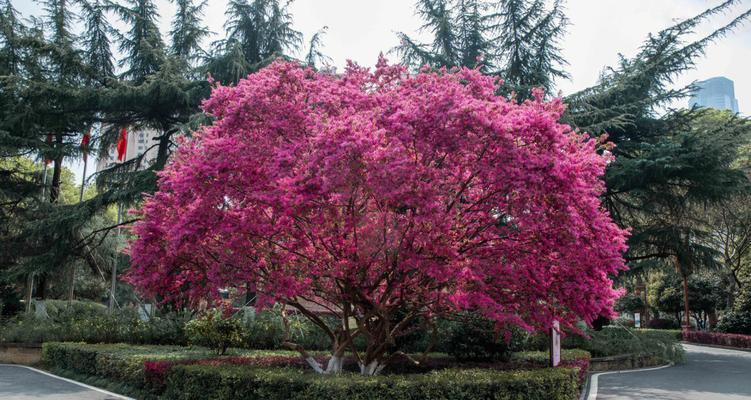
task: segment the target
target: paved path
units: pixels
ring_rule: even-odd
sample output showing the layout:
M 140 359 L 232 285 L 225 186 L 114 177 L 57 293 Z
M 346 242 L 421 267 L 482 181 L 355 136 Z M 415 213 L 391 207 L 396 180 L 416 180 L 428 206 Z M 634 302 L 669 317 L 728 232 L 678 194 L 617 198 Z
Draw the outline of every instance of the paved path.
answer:
M 0 400 L 29 400 L 33 399 L 56 400 L 121 400 L 127 398 L 72 381 L 57 377 L 26 367 L 11 365 L 0 365 Z
M 594 378 L 591 382 L 588 400 L 634 400 L 638 399 L 683 400 L 751 400 L 751 352 L 747 352 L 684 344 L 686 352 L 686 362 L 672 367 L 635 372 L 604 374 L 598 375 L 596 394 L 593 389 Z

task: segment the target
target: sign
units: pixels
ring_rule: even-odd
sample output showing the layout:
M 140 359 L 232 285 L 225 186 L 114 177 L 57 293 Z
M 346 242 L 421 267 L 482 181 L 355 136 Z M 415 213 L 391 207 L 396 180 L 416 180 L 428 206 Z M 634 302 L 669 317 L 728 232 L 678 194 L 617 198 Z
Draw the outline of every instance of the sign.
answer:
M 560 326 L 558 320 L 553 321 L 553 326 L 550 331 L 550 367 L 556 367 L 560 364 L 561 358 L 561 347 Z
M 641 328 L 641 322 L 640 313 L 634 313 L 635 328 Z

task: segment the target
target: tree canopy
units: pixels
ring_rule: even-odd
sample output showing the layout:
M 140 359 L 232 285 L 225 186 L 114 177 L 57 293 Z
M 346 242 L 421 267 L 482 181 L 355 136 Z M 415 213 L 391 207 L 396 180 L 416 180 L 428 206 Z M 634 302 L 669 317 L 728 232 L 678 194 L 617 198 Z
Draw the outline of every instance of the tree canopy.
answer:
M 130 280 L 147 295 L 197 304 L 201 300 L 218 297 L 218 288 L 247 281 L 247 290 L 260 293 L 259 305 L 280 302 L 296 308 L 329 333 L 334 344 L 333 356 L 325 372 L 339 372 L 344 351 L 357 352 L 352 337 L 363 337 L 368 347 L 360 361 L 362 374 L 376 374 L 394 354 L 393 341 L 408 332 L 409 322 L 454 309 L 477 309 L 500 326 L 513 325 L 544 332 L 556 320 L 571 330 L 579 320 L 590 322 L 600 315 L 610 315 L 617 294 L 609 277 L 622 269 L 626 235 L 600 206 L 601 176 L 611 157 L 597 153 L 600 143 L 557 122 L 565 108 L 560 101 L 545 103 L 539 90 L 534 99 L 518 104 L 496 95 L 495 80 L 471 69 L 410 75 L 401 66 L 388 66 L 383 58 L 373 73 L 352 64 L 341 77 L 317 73 L 296 64 L 277 62 L 230 87 L 218 85 L 203 107 L 216 120 L 183 143 L 161 176 L 158 191 L 144 203 L 142 220 L 135 224 Z M 337 328 L 330 328 L 301 301 L 317 303 L 341 320 Z M 356 326 L 345 328 L 352 318 Z M 313 360 L 314 369 L 324 372 Z

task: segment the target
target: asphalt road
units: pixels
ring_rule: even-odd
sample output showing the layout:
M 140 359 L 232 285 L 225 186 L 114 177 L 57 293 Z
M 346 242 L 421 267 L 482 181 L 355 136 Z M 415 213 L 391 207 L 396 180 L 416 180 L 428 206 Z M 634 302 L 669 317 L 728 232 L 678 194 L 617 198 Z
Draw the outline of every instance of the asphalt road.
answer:
M 751 400 L 751 352 L 747 352 L 684 344 L 686 352 L 686 363 L 670 367 L 636 372 L 602 374 L 597 377 L 596 397 L 592 390 L 594 378 L 590 382 L 590 392 L 587 400 L 648 400 L 652 399 L 667 400 Z
M 122 400 L 127 398 L 70 381 L 48 375 L 38 371 L 21 366 L 7 365 L 0 365 L 0 400 L 28 400 L 32 399 L 59 400 Z

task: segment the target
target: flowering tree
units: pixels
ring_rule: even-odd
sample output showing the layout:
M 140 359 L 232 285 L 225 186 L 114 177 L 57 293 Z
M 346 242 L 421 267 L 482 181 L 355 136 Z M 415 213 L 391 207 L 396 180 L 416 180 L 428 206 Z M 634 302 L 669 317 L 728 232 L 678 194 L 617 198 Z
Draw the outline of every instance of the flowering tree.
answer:
M 131 248 L 132 266 L 128 279 L 144 293 L 191 304 L 217 297 L 217 288 L 232 286 L 259 293 L 261 306 L 279 302 L 294 307 L 332 337 L 333 354 L 325 367 L 306 355 L 305 349 L 291 342 L 318 372 L 340 372 L 344 353 L 351 349 L 364 375 L 377 374 L 397 353 L 395 339 L 413 331 L 417 319 L 427 319 L 451 310 L 472 308 L 502 326 L 512 324 L 531 330 L 549 329 L 554 319 L 570 329 L 580 318 L 589 323 L 600 314 L 610 314 L 617 294 L 609 277 L 624 267 L 625 234 L 600 206 L 601 177 L 609 157 L 598 153 L 598 141 L 557 122 L 565 106 L 558 100 L 543 102 L 541 93 L 522 104 L 494 95 L 498 83 L 474 70 L 424 71 L 411 77 L 402 66 L 390 66 L 381 58 L 374 73 L 351 64 L 342 76 L 316 73 L 292 63 L 277 62 L 231 87 L 217 86 L 203 108 L 215 121 L 182 143 L 170 165 L 160 174 L 159 191 L 146 200 Z M 308 304 L 327 309 L 341 321 L 337 326 L 329 326 Z M 363 336 L 366 350 L 357 352 L 352 339 Z

